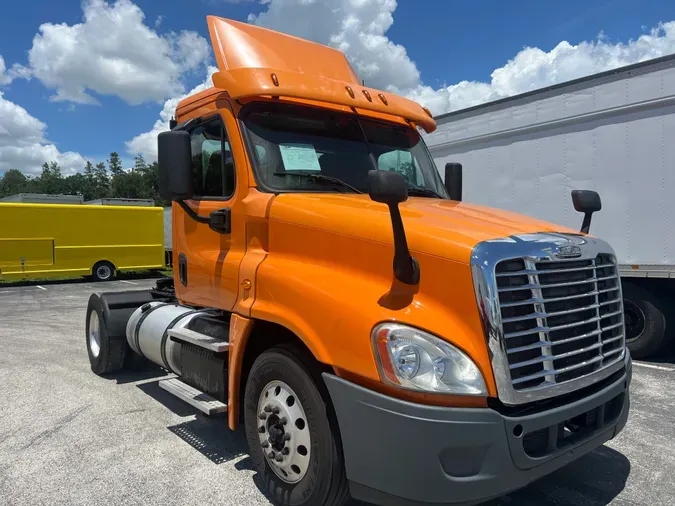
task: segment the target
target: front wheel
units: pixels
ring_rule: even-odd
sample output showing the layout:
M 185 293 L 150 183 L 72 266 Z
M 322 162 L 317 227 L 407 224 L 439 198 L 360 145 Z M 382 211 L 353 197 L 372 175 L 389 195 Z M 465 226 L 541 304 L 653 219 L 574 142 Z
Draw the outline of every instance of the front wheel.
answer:
M 349 496 L 341 448 L 335 421 L 329 418 L 327 406 L 312 376 L 300 359 L 300 354 L 285 348 L 273 348 L 260 355 L 253 364 L 247 381 L 245 393 L 245 427 L 251 458 L 269 495 L 277 505 L 290 506 L 310 506 L 317 505 L 338 506 L 344 504 Z

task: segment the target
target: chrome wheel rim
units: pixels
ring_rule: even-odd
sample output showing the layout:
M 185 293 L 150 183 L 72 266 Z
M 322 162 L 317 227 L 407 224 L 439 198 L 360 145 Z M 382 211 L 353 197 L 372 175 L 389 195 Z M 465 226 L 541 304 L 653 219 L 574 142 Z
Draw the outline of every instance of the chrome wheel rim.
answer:
M 91 312 L 89 319 L 89 330 L 88 335 L 89 347 L 92 354 L 95 358 L 98 358 L 101 349 L 100 326 L 98 314 L 95 310 Z
M 112 272 L 109 266 L 105 265 L 101 265 L 97 267 L 96 272 L 98 278 L 101 279 L 107 279 L 111 276 Z
M 257 412 L 258 431 L 260 443 L 266 460 L 273 471 L 280 479 L 287 483 L 297 483 L 305 476 L 309 467 L 311 452 L 311 441 L 308 422 L 305 411 L 299 399 L 293 390 L 284 382 L 275 380 L 267 384 L 260 394 Z

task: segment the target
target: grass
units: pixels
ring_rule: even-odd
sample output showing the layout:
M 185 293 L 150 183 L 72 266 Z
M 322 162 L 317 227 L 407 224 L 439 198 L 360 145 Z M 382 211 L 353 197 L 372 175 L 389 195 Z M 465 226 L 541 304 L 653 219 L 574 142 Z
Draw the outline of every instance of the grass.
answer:
M 87 276 L 60 275 L 50 276 L 51 277 L 14 280 L 0 280 L 0 286 L 6 287 L 11 286 L 27 286 L 49 284 L 56 284 L 68 282 L 71 283 L 82 283 L 89 282 L 91 279 Z M 113 280 L 129 280 L 145 278 L 157 278 L 167 276 L 172 276 L 173 272 L 171 268 L 167 268 L 159 270 L 150 270 L 128 271 L 118 273 Z

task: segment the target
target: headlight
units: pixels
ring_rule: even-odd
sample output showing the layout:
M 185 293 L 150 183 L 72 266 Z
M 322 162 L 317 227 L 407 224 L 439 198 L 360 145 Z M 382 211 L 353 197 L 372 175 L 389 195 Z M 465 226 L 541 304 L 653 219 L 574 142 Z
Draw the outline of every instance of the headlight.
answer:
M 392 323 L 383 323 L 373 329 L 373 340 L 376 358 L 382 379 L 389 384 L 419 391 L 465 395 L 487 395 L 487 390 L 481 373 L 473 361 L 464 353 L 450 344 L 426 332 L 404 325 Z

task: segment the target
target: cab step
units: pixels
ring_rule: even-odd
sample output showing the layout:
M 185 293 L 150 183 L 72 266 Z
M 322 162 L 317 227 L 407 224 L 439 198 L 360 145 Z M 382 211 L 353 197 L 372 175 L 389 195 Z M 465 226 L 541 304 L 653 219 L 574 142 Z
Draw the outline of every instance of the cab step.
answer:
M 210 415 L 227 412 L 227 405 L 207 394 L 198 390 L 176 378 L 159 381 L 159 387 L 198 409 L 206 415 Z
M 173 341 L 189 343 L 216 353 L 220 353 L 228 351 L 230 345 L 228 341 L 213 337 L 185 328 L 180 328 L 176 329 L 169 329 L 168 334 Z

